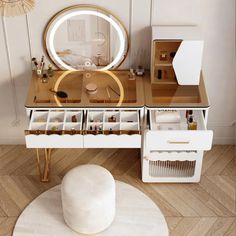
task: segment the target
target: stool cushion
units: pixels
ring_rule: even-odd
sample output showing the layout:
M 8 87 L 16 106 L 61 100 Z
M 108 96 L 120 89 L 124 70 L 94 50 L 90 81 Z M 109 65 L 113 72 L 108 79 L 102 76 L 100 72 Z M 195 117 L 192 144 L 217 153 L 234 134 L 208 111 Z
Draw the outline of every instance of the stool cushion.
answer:
M 109 171 L 102 167 L 97 165 L 81 165 L 71 170 L 67 173 L 63 179 L 62 183 L 61 190 L 63 213 L 65 221 L 70 228 L 77 232 L 85 234 L 95 234 L 100 232 L 104 230 L 111 224 L 114 219 L 115 213 L 115 182 L 113 177 Z

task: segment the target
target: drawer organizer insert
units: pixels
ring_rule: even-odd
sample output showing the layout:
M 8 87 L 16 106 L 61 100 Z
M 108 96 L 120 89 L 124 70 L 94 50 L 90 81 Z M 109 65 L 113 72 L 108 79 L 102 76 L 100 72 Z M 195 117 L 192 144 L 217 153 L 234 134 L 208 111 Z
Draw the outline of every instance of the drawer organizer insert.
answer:
M 65 110 L 60 110 L 40 111 L 36 110 L 32 112 L 31 120 L 29 126 L 29 130 L 25 131 L 29 134 L 79 134 L 82 132 L 83 112 L 78 110 L 69 110 L 63 111 Z
M 129 111 L 125 110 L 113 111 L 92 111 L 92 110 L 87 112 L 86 124 L 85 129 L 87 134 L 136 134 L 140 134 L 140 125 L 139 112 L 137 111 Z
M 115 111 L 95 110 L 88 110 L 86 118 L 83 124 L 83 111 L 77 110 L 33 110 L 31 118 L 29 128 L 26 132 L 26 134 L 37 134 L 35 135 L 44 134 L 106 134 L 126 134 L 130 135 L 135 134 L 140 134 L 140 125 L 139 112 L 137 111 L 119 110 Z
M 180 116 L 180 121 L 178 122 L 158 122 L 156 119 L 156 113 L 159 111 L 164 111 L 162 110 L 151 110 L 150 113 L 150 129 L 153 130 L 188 130 L 186 114 L 186 111 L 184 110 L 179 110 L 178 113 Z M 198 110 L 194 110 L 193 113 L 194 120 L 197 122 L 197 130 L 206 130 L 206 126 L 205 125 L 203 116 L 202 111 Z M 170 111 L 169 111 L 170 113 L 172 112 Z

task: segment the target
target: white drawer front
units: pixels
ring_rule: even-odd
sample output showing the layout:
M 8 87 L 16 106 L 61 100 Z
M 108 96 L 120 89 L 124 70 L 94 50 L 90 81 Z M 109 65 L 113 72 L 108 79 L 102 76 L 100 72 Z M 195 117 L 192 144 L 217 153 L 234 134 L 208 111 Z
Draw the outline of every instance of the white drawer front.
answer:
M 88 135 L 84 135 L 84 148 L 140 148 L 141 146 L 141 135 L 137 134 L 129 135 L 124 134 L 120 135 L 111 134 L 109 135 L 98 134 L 100 135 L 86 134 Z
M 213 132 L 208 130 L 182 130 L 178 131 L 147 131 L 145 134 L 147 149 L 151 151 L 152 150 L 210 150 L 212 146 Z
M 43 134 L 37 135 L 33 134 L 29 134 L 25 136 L 26 144 L 27 148 L 83 148 L 83 135 L 79 134 L 70 135 L 66 134 L 61 135 L 55 134 L 49 135 Z

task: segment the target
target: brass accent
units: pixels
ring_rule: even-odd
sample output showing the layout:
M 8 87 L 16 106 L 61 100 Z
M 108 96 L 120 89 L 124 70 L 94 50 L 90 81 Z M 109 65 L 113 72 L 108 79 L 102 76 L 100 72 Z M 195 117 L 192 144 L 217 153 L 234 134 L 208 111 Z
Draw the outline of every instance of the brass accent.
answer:
M 44 151 L 43 164 L 43 168 L 41 168 L 41 163 L 39 150 L 37 147 L 36 152 L 37 164 L 39 173 L 40 181 L 43 182 L 49 182 L 50 170 L 51 157 L 51 153 L 52 149 L 49 149 L 45 148 Z
M 188 144 L 191 142 L 189 141 L 172 141 L 168 140 L 167 142 L 170 144 Z
M 46 37 L 49 29 L 52 23 L 58 17 L 68 11 L 75 9 L 79 9 L 90 8 L 95 10 L 97 9 L 106 15 L 114 17 L 123 28 L 125 32 L 127 40 L 127 48 L 125 53 L 124 51 L 124 56 L 120 63 L 116 66 L 111 69 L 114 70 L 118 68 L 125 60 L 128 54 L 130 47 L 130 39 L 127 28 L 126 27 L 119 17 L 118 17 L 106 9 L 99 6 L 87 4 L 79 4 L 81 5 L 76 5 L 68 7 L 58 12 L 51 17 L 46 26 L 44 30 L 43 37 L 43 43 L 44 49 L 47 55 L 51 62 L 56 68 L 60 69 L 56 63 L 52 60 L 47 48 L 46 43 Z
M 119 88 L 120 92 L 119 97 L 119 101 L 118 101 L 116 106 L 118 107 L 121 106 L 122 103 L 124 99 L 124 89 L 122 84 L 119 79 L 115 74 L 110 71 L 96 71 L 96 73 L 103 73 L 109 75 L 117 84 Z M 63 79 L 68 75 L 77 71 L 65 71 L 57 80 L 55 83 L 53 90 L 57 92 L 60 84 Z M 56 95 L 55 94 L 53 95 L 56 103 L 59 107 L 62 107 L 62 105 L 60 101 Z M 108 87 L 112 89 L 113 91 L 115 90 L 111 88 L 110 85 Z M 111 98 L 112 97 L 109 97 L 109 101 Z

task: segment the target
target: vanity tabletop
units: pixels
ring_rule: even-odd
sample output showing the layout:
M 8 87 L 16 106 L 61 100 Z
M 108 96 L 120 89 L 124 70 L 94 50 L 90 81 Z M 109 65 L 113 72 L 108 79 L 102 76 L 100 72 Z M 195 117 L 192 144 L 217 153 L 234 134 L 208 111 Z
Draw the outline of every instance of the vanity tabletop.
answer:
M 150 108 L 162 107 L 176 108 L 206 108 L 210 106 L 209 103 L 206 91 L 203 77 L 201 72 L 200 85 L 180 85 L 172 83 L 173 84 L 166 84 L 162 83 L 156 84 L 151 83 L 151 79 L 144 79 L 145 101 L 145 105 Z
M 34 73 L 31 82 L 25 106 L 28 108 L 52 108 L 56 107 L 75 108 L 113 108 L 118 107 L 123 108 L 140 108 L 146 106 L 150 108 L 159 108 L 163 107 L 176 108 L 186 108 L 190 107 L 195 108 L 206 108 L 210 106 L 208 100 L 202 73 L 200 80 L 200 85 L 184 85 L 184 86 L 176 84 L 151 84 L 150 75 L 148 72 L 143 76 L 135 76 L 134 78 L 130 78 L 128 70 L 120 70 L 118 71 L 54 71 L 53 77 L 48 78 L 48 81 L 44 82 Z M 69 96 L 66 98 L 61 98 L 49 90 L 65 92 Z M 87 90 L 87 86 L 96 91 L 92 94 L 89 94 Z
M 33 74 L 25 106 L 28 108 L 48 108 L 59 107 L 84 108 L 82 107 L 93 108 L 113 107 L 136 108 L 142 107 L 145 105 L 145 101 L 143 79 L 144 77 L 135 76 L 134 78 L 129 78 L 129 71 L 123 70 L 118 71 L 54 71 L 54 75 L 48 78 L 48 80 L 44 81 L 40 78 L 39 79 L 34 71 Z M 61 91 L 67 94 L 68 98 L 61 98 L 54 93 L 60 91 Z M 88 92 L 87 88 L 95 89 L 95 91 Z

